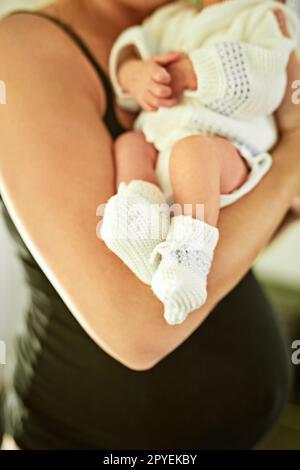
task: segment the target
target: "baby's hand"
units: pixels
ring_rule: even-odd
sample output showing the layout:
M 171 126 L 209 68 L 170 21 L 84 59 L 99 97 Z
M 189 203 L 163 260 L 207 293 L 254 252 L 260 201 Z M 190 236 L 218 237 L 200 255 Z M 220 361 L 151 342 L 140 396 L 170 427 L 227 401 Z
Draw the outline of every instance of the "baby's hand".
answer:
M 155 111 L 160 107 L 171 107 L 177 104 L 177 99 L 173 97 L 171 85 L 171 76 L 165 67 L 179 60 L 182 54 L 175 52 L 166 52 L 147 60 L 142 60 L 135 58 L 131 58 L 121 64 L 118 73 L 118 78 L 121 85 L 125 92 L 129 93 L 138 103 L 144 110 L 151 111 Z

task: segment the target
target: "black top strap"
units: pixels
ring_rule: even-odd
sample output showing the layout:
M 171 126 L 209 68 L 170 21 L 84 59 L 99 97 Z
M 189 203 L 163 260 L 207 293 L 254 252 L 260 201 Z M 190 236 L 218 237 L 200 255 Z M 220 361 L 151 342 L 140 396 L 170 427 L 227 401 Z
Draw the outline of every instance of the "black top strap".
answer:
M 18 10 L 11 13 L 10 15 L 21 14 L 29 14 L 41 17 L 52 22 L 64 31 L 77 45 L 93 67 L 101 81 L 104 87 L 107 99 L 107 108 L 103 120 L 113 136 L 116 136 L 125 131 L 125 130 L 118 120 L 115 112 L 114 103 L 114 95 L 111 83 L 108 77 L 84 41 L 69 25 L 58 18 L 41 11 Z

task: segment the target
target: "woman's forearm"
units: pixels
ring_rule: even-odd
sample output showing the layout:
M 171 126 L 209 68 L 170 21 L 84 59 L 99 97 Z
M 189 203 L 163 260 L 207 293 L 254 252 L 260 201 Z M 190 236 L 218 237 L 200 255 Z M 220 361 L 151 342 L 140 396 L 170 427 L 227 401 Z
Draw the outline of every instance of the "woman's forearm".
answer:
M 208 300 L 202 308 L 190 315 L 184 323 L 175 327 L 171 332 L 166 325 L 166 332 L 161 334 L 161 340 L 156 336 L 157 344 L 163 344 L 161 351 L 157 351 L 157 357 L 162 357 L 172 351 L 192 333 L 204 320 L 213 308 L 242 278 L 251 267 L 260 251 L 265 247 L 290 208 L 291 202 L 300 187 L 298 163 L 299 159 L 297 153 L 300 148 L 300 134 L 293 133 L 283 137 L 273 153 L 274 160 L 272 169 L 270 171 L 253 191 L 232 205 L 222 210 L 219 218 L 220 238 L 208 283 Z
M 251 266 L 259 253 L 268 243 L 290 208 L 292 201 L 300 186 L 298 164 L 299 158 L 297 154 L 300 150 L 300 132 L 290 134 L 283 137 L 273 153 L 273 167 L 258 186 L 249 194 L 233 205 L 223 209 L 220 221 L 220 232 L 221 240 L 218 247 L 214 265 L 210 279 L 210 289 L 212 297 L 216 297 L 217 301 L 225 295 L 247 271 Z

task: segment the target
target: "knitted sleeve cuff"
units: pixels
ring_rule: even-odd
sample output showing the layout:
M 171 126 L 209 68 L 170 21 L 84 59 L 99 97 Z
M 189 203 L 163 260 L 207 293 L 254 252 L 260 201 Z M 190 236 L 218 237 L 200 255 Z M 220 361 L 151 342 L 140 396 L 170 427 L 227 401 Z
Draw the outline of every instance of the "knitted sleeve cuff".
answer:
M 196 97 L 200 99 L 205 105 L 215 100 L 222 99 L 226 95 L 227 83 L 222 63 L 216 48 L 213 45 L 212 47 L 196 49 L 188 54 L 193 66 L 197 81 L 197 89 L 194 91 L 188 90 L 184 92 L 185 96 Z
M 109 60 L 109 69 L 110 77 L 116 96 L 116 102 L 123 108 L 135 112 L 139 110 L 139 104 L 127 93 L 125 93 L 120 84 L 117 77 L 118 68 L 124 54 L 129 47 L 134 47 L 135 49 L 142 59 L 147 59 L 155 54 L 155 52 L 150 40 L 147 35 L 146 31 L 140 26 L 136 26 L 128 29 L 119 36 L 112 49 Z

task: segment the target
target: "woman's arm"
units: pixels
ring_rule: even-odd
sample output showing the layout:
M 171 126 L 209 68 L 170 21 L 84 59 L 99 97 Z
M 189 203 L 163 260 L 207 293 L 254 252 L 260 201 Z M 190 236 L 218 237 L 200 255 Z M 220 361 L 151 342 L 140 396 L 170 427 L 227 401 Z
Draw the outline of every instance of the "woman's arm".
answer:
M 300 159 L 299 155 L 300 133 L 292 132 L 282 139 L 274 154 L 274 167 L 253 192 L 222 212 L 220 220 L 221 240 L 210 277 L 209 300 L 203 308 L 190 315 L 186 322 L 175 327 L 164 322 L 162 306 L 147 286 L 141 284 L 129 270 L 105 246 L 96 236 L 95 229 L 98 221 L 95 215 L 97 206 L 105 202 L 114 192 L 113 176 L 112 142 L 100 119 L 105 100 L 93 71 L 73 46 L 57 33 L 53 35 L 52 24 L 43 25 L 43 41 L 36 20 L 18 17 L 4 21 L 0 28 L 1 78 L 7 83 L 7 105 L 0 107 L 0 176 L 1 192 L 20 231 L 33 254 L 75 317 L 91 337 L 110 355 L 129 368 L 137 370 L 149 369 L 181 344 L 202 322 L 217 302 L 233 288 L 249 268 L 284 216 L 300 186 Z M 17 27 L 19 40 L 17 44 L 13 41 Z

